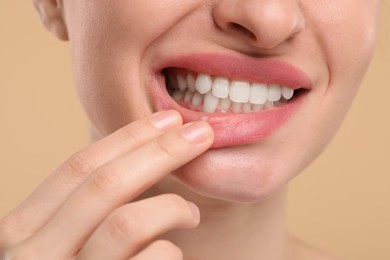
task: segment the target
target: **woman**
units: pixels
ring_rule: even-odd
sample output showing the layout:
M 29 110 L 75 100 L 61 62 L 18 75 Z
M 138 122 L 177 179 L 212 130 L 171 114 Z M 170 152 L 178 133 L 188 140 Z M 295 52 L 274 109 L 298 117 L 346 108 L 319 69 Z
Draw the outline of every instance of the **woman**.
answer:
M 67 160 L 25 202 L 3 219 L 0 230 L 0 249 L 6 259 L 177 259 L 215 259 L 330 259 L 326 255 L 297 241 L 286 232 L 284 220 L 287 183 L 307 166 L 324 148 L 339 126 L 357 90 L 371 57 L 375 38 L 379 1 L 361 0 L 331 4 L 327 1 L 294 0 L 168 1 L 134 1 L 123 2 L 34 0 L 45 26 L 58 37 L 71 42 L 77 90 L 91 123 L 93 143 Z

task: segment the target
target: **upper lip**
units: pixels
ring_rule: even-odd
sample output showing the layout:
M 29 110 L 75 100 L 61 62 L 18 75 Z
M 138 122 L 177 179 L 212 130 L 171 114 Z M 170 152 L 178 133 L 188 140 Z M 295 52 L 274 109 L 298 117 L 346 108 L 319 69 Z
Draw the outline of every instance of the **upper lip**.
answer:
M 311 89 L 311 80 L 303 71 L 288 63 L 283 61 L 270 58 L 257 58 L 245 56 L 240 56 L 209 53 L 203 54 L 195 54 L 187 55 L 171 58 L 159 64 L 155 70 L 157 73 L 166 68 L 173 67 L 184 68 L 199 73 L 204 73 L 217 76 L 223 76 L 235 80 L 239 80 L 269 84 L 276 84 L 288 87 L 294 89 Z

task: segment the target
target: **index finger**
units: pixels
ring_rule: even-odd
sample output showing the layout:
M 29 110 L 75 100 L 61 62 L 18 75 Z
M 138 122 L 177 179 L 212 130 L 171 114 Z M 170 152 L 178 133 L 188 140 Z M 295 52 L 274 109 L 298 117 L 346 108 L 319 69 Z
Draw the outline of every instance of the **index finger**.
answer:
M 46 223 L 51 216 L 62 206 L 64 202 L 91 173 L 101 166 L 123 154 L 131 151 L 143 144 L 155 138 L 170 129 L 176 128 L 182 125 L 182 120 L 180 114 L 173 110 L 156 113 L 147 118 L 132 123 L 120 129 L 108 136 L 84 148 L 72 156 L 55 170 L 28 198 L 4 218 L 0 237 L 5 237 L 9 233 L 12 240 L 22 240 L 27 236 L 34 233 Z
M 210 147 L 213 141 L 212 128 L 205 122 L 189 123 L 183 127 L 160 136 L 135 150 L 112 161 L 101 167 L 92 175 L 86 181 L 71 197 L 51 220 L 36 235 L 32 243 L 41 246 L 47 246 L 51 248 L 41 248 L 46 252 L 52 252 L 56 254 L 49 256 L 53 259 L 69 258 L 81 248 L 85 241 L 110 212 L 121 205 L 133 199 L 176 169 L 183 165 L 202 153 Z M 57 241 L 54 245 L 50 241 Z

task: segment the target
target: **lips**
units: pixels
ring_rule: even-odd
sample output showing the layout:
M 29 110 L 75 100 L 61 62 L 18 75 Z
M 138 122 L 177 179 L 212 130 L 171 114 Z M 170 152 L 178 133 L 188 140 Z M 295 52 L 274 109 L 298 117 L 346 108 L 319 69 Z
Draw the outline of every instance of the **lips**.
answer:
M 174 109 L 182 114 L 184 122 L 200 120 L 206 121 L 213 127 L 215 134 L 215 140 L 211 148 L 217 148 L 236 145 L 250 144 L 259 142 L 271 135 L 298 113 L 299 108 L 304 101 L 305 96 L 311 88 L 311 81 L 304 72 L 287 63 L 272 59 L 265 59 L 217 54 L 197 54 L 195 55 L 183 56 L 167 60 L 161 63 L 154 69 L 155 73 L 154 84 L 152 91 L 154 110 L 161 110 Z M 177 93 L 184 91 L 182 86 L 174 86 L 166 79 L 173 76 L 177 77 L 183 70 L 187 75 L 192 75 L 195 81 L 198 74 L 204 77 L 210 74 L 210 79 L 219 80 L 224 79 L 232 82 L 230 91 L 235 93 L 229 97 L 241 102 L 232 102 L 231 108 L 226 108 L 226 99 L 218 98 L 211 95 L 215 90 L 203 86 L 199 87 L 201 92 L 205 90 L 204 97 L 213 101 L 201 102 L 195 107 L 189 97 L 190 92 L 199 93 L 191 87 L 191 91 L 179 98 Z M 249 102 L 257 102 L 263 98 L 250 93 L 251 88 L 256 90 L 258 94 L 259 86 L 268 86 L 272 91 L 273 98 L 279 94 L 277 89 L 275 93 L 275 88 L 279 89 L 280 102 L 268 102 L 262 106 L 256 103 L 251 106 Z M 289 101 L 291 91 L 295 91 L 294 97 Z M 227 95 L 218 90 L 216 95 Z M 208 106 L 203 109 L 203 103 Z M 287 98 L 282 95 L 283 90 Z M 213 104 L 210 111 L 209 104 Z

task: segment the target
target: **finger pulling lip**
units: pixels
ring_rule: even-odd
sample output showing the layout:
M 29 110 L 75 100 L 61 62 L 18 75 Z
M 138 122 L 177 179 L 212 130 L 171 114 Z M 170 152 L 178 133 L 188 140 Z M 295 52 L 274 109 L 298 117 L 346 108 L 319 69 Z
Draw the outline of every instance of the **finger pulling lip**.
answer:
M 199 120 L 207 121 L 212 127 L 215 133 L 215 138 L 212 148 L 218 148 L 236 145 L 250 144 L 260 142 L 271 135 L 281 127 L 289 120 L 296 115 L 306 95 L 311 88 L 312 84 L 308 76 L 302 71 L 287 63 L 280 61 L 267 58 L 266 59 L 245 57 L 240 57 L 217 54 L 197 54 L 195 55 L 182 56 L 167 60 L 161 63 L 154 69 L 155 75 L 151 92 L 153 104 L 153 109 L 157 111 L 171 109 L 175 109 L 182 115 L 184 122 L 189 122 Z M 230 79 L 261 83 L 266 84 L 277 84 L 285 86 L 295 90 L 299 90 L 299 94 L 291 100 L 281 106 L 277 106 L 257 112 L 247 113 L 204 113 L 185 108 L 177 103 L 168 93 L 165 78 L 161 70 L 170 67 L 176 67 L 185 69 L 200 73 L 206 73 L 212 75 L 226 77 Z

